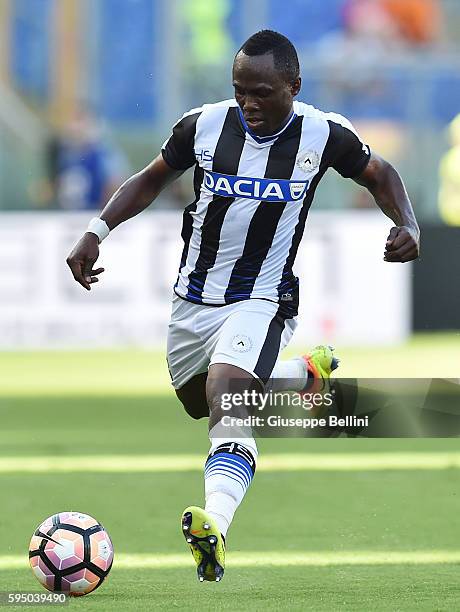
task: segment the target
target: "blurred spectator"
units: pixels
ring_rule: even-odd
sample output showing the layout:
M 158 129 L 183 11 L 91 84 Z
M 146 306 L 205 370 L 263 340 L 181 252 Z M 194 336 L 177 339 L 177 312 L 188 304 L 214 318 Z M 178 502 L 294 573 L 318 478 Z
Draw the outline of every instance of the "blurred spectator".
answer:
M 231 9 L 231 0 L 197 0 L 189 1 L 182 2 L 181 18 L 184 32 L 185 53 L 182 58 L 185 81 L 185 89 L 192 105 L 202 104 L 204 100 L 211 102 L 227 97 L 230 80 L 230 70 L 228 62 L 235 51 L 235 47 L 227 27 L 227 22 Z
M 351 39 L 358 40 L 360 44 L 366 43 L 372 47 L 390 42 L 396 42 L 398 37 L 398 31 L 394 20 L 385 7 L 382 0 L 347 0 L 344 6 L 343 12 L 345 32 L 345 36 Z
M 185 2 L 182 6 L 181 16 L 187 29 L 188 37 L 187 59 L 191 64 L 218 65 L 225 64 L 233 48 L 232 42 L 226 27 L 226 22 L 231 8 L 229 0 L 214 0 L 210 2 L 206 0 L 195 0 L 191 2 Z
M 391 44 L 395 46 L 402 44 L 416 46 L 428 45 L 438 40 L 441 20 L 439 0 L 347 0 L 344 9 L 344 24 L 349 36 L 370 39 Z
M 438 0 L 381 0 L 382 6 L 392 20 L 394 25 L 397 29 L 399 36 L 410 45 L 417 46 L 428 45 L 437 41 L 439 37 L 441 20 L 440 7 Z
M 343 9 L 343 29 L 326 35 L 320 42 L 317 49 L 319 58 L 327 68 L 327 73 L 332 89 L 337 88 L 342 91 L 380 90 L 382 84 L 379 71 L 375 69 L 380 65 L 390 49 L 398 46 L 398 33 L 394 23 L 383 6 L 381 0 L 346 0 Z
M 415 47 L 426 46 L 437 41 L 439 37 L 441 18 L 439 0 L 346 0 L 343 9 L 343 30 L 326 36 L 320 44 L 319 50 L 326 60 L 344 65 L 352 61 L 358 68 L 375 66 L 392 51 L 402 51 L 408 46 Z
M 47 148 L 48 173 L 53 199 L 58 208 L 70 210 L 85 209 L 100 209 L 128 175 L 128 169 L 125 157 L 103 133 L 101 124 L 89 110 L 80 106 L 65 127 L 62 133 L 51 139 Z
M 444 155 L 441 160 L 439 172 L 440 176 L 439 205 L 440 216 L 447 225 L 460 226 L 460 113 L 452 122 L 449 127 L 449 135 L 452 147 Z
M 343 106 L 355 107 L 356 100 L 359 105 L 361 100 L 383 99 L 387 94 L 387 84 L 380 68 L 388 54 L 388 49 L 398 45 L 398 40 L 396 28 L 379 0 L 346 0 L 342 14 L 343 29 L 326 35 L 320 42 L 317 48 L 318 61 L 323 65 L 323 77 L 327 85 L 327 91 L 335 102 L 341 100 Z

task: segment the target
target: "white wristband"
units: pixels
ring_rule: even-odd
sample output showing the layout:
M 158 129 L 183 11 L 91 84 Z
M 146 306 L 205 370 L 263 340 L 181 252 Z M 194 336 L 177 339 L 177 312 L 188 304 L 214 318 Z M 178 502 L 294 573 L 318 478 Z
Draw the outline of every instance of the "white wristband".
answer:
M 99 243 L 107 237 L 110 231 L 109 228 L 104 220 L 98 217 L 95 217 L 90 220 L 86 231 L 93 233 L 98 237 Z

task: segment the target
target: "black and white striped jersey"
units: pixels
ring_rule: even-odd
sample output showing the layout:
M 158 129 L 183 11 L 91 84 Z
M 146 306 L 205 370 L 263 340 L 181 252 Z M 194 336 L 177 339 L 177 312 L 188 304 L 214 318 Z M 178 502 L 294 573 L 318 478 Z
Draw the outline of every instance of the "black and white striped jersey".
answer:
M 232 99 L 191 110 L 176 123 L 171 136 L 162 147 L 163 160 L 174 169 L 183 170 L 195 166 L 194 178 L 195 200 L 184 211 L 182 233 L 184 245 L 175 291 L 181 298 L 198 304 L 223 305 L 252 298 L 260 298 L 280 303 L 291 316 L 297 311 L 298 280 L 291 271 L 303 232 L 307 215 L 317 186 L 328 167 L 332 167 L 345 177 L 356 177 L 365 169 L 370 157 L 369 147 L 362 142 L 349 121 L 340 115 L 323 112 L 309 105 L 295 101 L 290 119 L 277 134 L 261 138 L 251 133 L 236 102 Z

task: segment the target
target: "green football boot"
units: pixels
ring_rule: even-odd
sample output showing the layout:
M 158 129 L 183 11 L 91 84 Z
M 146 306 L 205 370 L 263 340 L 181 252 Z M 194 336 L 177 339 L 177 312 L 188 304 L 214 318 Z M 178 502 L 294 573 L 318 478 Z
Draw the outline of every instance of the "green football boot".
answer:
M 193 556 L 197 565 L 197 575 L 200 582 L 207 581 L 212 581 L 219 582 L 223 577 L 225 565 L 225 542 L 215 522 L 211 517 L 204 509 L 194 506 L 190 506 L 183 511 L 181 522 L 182 530 L 185 538 L 190 547 Z
M 340 360 L 334 356 L 334 347 L 327 345 L 318 345 L 308 354 L 302 356 L 302 358 L 306 363 L 308 375 L 308 379 L 306 387 L 310 392 L 312 386 L 316 390 L 321 391 L 326 385 L 327 381 L 330 377 L 332 372 L 338 367 Z
M 339 366 L 339 359 L 335 356 L 333 347 L 326 345 L 318 345 L 310 353 L 301 357 L 306 364 L 307 378 L 304 389 L 299 393 L 302 395 L 319 393 L 325 395 L 331 392 L 332 388 L 330 376 L 333 371 Z M 311 415 L 314 417 L 323 417 L 327 409 L 327 405 L 321 405 L 311 407 Z

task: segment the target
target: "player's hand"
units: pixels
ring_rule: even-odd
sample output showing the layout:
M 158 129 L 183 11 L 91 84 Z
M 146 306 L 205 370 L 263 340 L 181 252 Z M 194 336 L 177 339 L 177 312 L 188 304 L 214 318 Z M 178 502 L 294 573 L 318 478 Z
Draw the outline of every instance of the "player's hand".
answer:
M 391 262 L 407 262 L 416 259 L 419 255 L 419 234 L 416 229 L 406 226 L 392 227 L 390 233 L 387 239 L 384 257 L 384 261 Z
M 94 233 L 86 232 L 73 249 L 68 257 L 66 261 L 72 272 L 74 279 L 86 289 L 90 291 L 92 283 L 98 282 L 97 276 L 104 271 L 104 268 L 93 269 L 95 263 L 99 255 L 98 237 Z

